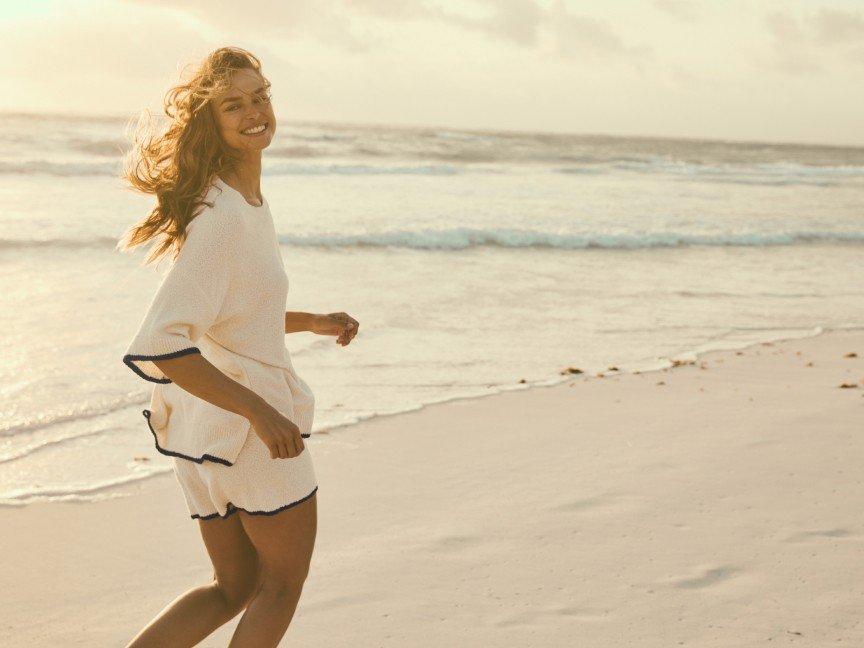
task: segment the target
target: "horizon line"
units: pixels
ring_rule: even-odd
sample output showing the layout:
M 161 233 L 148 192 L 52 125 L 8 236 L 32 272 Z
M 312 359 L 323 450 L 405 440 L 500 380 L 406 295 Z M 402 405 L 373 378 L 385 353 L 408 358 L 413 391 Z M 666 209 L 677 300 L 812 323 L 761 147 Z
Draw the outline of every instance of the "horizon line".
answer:
M 519 135 L 559 135 L 588 138 L 664 140 L 742 145 L 750 144 L 774 146 L 807 147 L 859 150 L 864 148 L 864 142 L 853 144 L 844 144 L 808 141 L 743 139 L 702 137 L 681 135 L 621 134 L 578 132 L 580 131 L 503 128 L 487 128 L 465 127 L 441 124 L 399 123 L 296 119 L 277 118 L 277 123 L 339 127 L 380 128 L 403 130 L 449 130 L 467 133 L 490 134 L 501 133 Z M 104 119 L 127 121 L 137 116 L 146 107 L 125 113 L 100 113 L 49 111 L 39 111 L 15 109 L 0 109 L 0 115 L 31 117 L 39 116 L 81 120 Z M 160 117 L 165 117 L 161 112 L 152 111 Z

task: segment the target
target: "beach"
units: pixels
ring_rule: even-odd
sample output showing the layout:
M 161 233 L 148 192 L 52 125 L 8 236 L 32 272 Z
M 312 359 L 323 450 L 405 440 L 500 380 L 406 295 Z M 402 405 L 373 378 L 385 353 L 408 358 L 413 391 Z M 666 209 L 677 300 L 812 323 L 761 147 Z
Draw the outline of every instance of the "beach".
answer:
M 296 615 L 281 645 L 364 646 L 569 647 L 573 646 L 710 647 L 864 645 L 861 616 L 864 485 L 860 470 L 864 447 L 864 331 L 848 330 L 698 355 L 694 362 L 648 372 L 572 373 L 560 384 L 450 401 L 319 433 L 307 441 L 319 480 L 316 552 Z M 1 510 L 0 540 L 6 557 L 0 622 L 6 646 L 121 646 L 182 591 L 210 580 L 213 570 L 172 473 L 128 485 L 124 497 L 93 502 L 40 502 Z M 226 646 L 239 615 L 199 645 Z

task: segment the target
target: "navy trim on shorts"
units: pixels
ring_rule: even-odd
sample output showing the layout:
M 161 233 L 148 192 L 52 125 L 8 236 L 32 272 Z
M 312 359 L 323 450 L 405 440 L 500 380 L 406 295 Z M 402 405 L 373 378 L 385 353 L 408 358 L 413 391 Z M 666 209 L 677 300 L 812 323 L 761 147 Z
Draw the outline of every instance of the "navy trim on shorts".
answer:
M 152 414 L 151 410 L 146 409 L 141 412 L 147 420 L 148 427 L 153 435 L 156 449 L 164 455 L 182 458 L 198 463 L 202 463 L 207 460 L 222 464 L 228 466 L 233 466 L 234 464 L 226 459 L 205 453 L 205 454 L 198 458 L 193 457 L 165 449 L 159 446 L 157 436 L 150 423 L 150 417 Z
M 163 384 L 171 383 L 173 381 L 168 378 L 156 378 L 149 376 L 140 369 L 133 361 L 140 360 L 151 361 L 157 359 L 170 359 L 194 353 L 202 353 L 198 347 L 191 347 L 166 354 L 156 355 L 138 355 L 128 354 L 123 356 L 123 362 L 134 372 L 142 378 L 148 381 Z
M 309 494 L 298 500 L 270 511 L 249 511 L 244 508 L 236 506 L 230 502 L 227 504 L 226 513 L 223 517 L 218 512 L 206 515 L 193 514 L 189 517 L 193 519 L 209 520 L 218 517 L 222 519 L 227 518 L 238 510 L 241 510 L 251 515 L 273 515 L 287 509 L 297 505 L 311 498 L 318 490 L 317 485 Z

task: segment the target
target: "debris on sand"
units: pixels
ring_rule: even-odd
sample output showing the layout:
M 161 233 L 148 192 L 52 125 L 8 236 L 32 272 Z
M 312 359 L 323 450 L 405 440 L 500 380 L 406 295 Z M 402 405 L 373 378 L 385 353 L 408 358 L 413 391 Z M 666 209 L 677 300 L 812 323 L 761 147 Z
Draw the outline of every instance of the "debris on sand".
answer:
M 577 368 L 573 367 L 568 367 L 558 373 L 561 375 L 575 374 L 579 374 L 583 373 L 583 371 Z
M 691 365 L 695 364 L 695 360 L 681 360 L 673 359 L 672 362 L 672 366 L 675 367 L 685 365 Z

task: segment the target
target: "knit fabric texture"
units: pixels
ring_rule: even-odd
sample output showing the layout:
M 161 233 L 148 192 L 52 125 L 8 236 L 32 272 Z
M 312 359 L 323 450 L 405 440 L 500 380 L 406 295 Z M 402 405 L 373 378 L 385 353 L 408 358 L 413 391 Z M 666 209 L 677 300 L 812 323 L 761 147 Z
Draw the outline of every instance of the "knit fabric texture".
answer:
M 245 442 L 251 426 L 246 418 L 197 397 L 177 386 L 152 361 L 173 358 L 192 353 L 200 353 L 230 378 L 246 386 L 295 423 L 304 437 L 310 436 L 314 413 L 314 395 L 306 382 L 296 372 L 285 344 L 284 320 L 289 286 L 268 201 L 256 207 L 216 176 L 209 186 L 203 200 L 209 202 L 187 226 L 187 236 L 177 257 L 162 280 L 122 360 L 138 376 L 154 384 L 149 410 L 142 410 L 160 453 L 199 462 L 209 461 L 232 466 Z
M 230 467 L 214 462 L 205 461 L 201 464 L 177 458 L 172 459 L 175 475 L 182 489 L 190 517 L 206 520 L 217 517 L 226 518 L 240 509 L 252 515 L 271 515 L 304 502 L 317 491 L 318 484 L 312 457 L 308 444 L 297 456 L 289 458 L 272 458 L 269 449 L 256 434 L 250 433 L 234 465 Z

